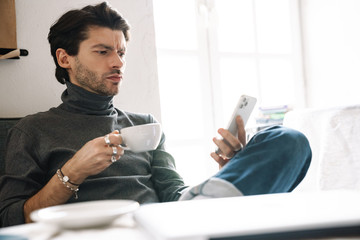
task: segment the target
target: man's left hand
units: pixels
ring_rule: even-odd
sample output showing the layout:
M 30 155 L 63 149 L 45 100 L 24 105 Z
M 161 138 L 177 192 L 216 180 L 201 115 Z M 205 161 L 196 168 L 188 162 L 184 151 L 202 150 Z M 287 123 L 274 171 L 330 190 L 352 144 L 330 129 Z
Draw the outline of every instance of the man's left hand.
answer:
M 228 130 L 221 128 L 217 131 L 222 137 L 222 139 L 214 138 L 213 137 L 213 142 L 217 145 L 219 149 L 218 153 L 213 152 L 212 151 L 211 156 L 219 165 L 220 170 L 227 162 L 229 162 L 232 157 L 246 145 L 246 133 L 244 128 L 244 124 L 242 118 L 238 115 L 236 119 L 238 137 L 236 137 L 229 132 Z

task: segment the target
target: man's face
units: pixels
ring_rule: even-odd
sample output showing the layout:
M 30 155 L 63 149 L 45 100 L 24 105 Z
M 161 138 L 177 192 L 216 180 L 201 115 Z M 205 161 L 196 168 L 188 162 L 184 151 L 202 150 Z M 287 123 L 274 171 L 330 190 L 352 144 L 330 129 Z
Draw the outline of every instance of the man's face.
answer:
M 110 28 L 100 27 L 92 27 L 88 32 L 88 38 L 80 43 L 78 55 L 70 57 L 70 68 L 68 69 L 71 82 L 89 91 L 100 95 L 109 96 L 113 96 L 117 94 L 122 80 L 122 75 L 125 69 L 125 60 L 126 46 L 127 44 L 123 32 L 119 30 L 111 30 Z

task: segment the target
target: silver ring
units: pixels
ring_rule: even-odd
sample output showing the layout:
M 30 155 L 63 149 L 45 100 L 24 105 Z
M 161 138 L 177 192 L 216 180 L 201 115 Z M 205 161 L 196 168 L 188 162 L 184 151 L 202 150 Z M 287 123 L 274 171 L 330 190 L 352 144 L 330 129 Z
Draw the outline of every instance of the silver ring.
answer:
M 116 157 L 114 156 L 111 157 L 111 162 L 113 163 L 117 161 Z
M 112 147 L 113 153 L 112 151 L 112 156 L 116 156 L 118 152 L 117 149 L 118 148 L 114 146 Z
M 234 149 L 235 154 L 236 153 L 242 150 L 243 149 L 243 145 L 241 143 L 240 146 L 238 149 Z
M 109 134 L 108 134 L 106 135 L 105 135 L 104 139 L 106 144 L 108 145 L 112 145 L 111 144 L 109 137 Z
M 233 153 L 229 156 L 230 155 L 226 155 L 226 158 L 230 159 L 234 157 L 235 156 L 235 152 L 231 152 Z
M 242 150 L 244 148 L 242 147 L 238 148 L 240 149 L 235 149 L 234 152 L 236 153 Z

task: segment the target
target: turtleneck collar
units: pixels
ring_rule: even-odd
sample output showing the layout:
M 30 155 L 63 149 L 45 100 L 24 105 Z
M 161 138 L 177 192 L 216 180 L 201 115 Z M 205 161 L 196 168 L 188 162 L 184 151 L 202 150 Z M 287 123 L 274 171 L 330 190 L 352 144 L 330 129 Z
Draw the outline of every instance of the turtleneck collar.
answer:
M 88 91 L 82 88 L 67 81 L 66 81 L 67 88 L 62 94 L 61 98 L 63 102 L 60 106 L 61 108 L 71 112 L 86 114 L 93 115 L 104 115 L 109 116 L 117 113 L 114 108 L 113 103 L 113 96 L 102 96 Z

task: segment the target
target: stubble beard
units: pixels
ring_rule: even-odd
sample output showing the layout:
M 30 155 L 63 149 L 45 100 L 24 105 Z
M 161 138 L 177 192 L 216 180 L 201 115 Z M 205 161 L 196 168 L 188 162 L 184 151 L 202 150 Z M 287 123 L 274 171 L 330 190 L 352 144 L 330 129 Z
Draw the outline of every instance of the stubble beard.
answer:
M 118 92 L 118 84 L 117 86 L 112 88 L 108 88 L 105 83 L 107 81 L 106 76 L 110 73 L 106 73 L 102 75 L 101 76 L 92 71 L 87 68 L 82 64 L 81 63 L 77 57 L 75 60 L 76 66 L 75 77 L 80 85 L 84 88 L 89 90 L 97 94 L 104 96 L 115 96 Z

